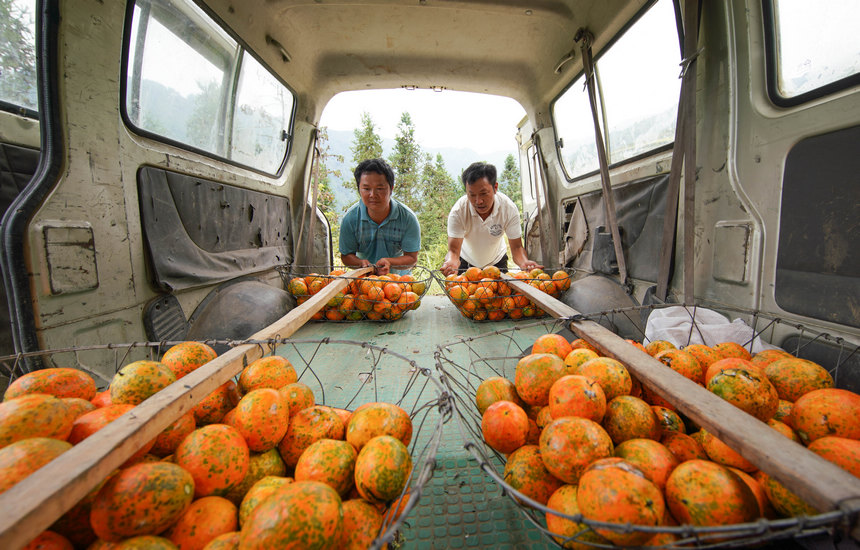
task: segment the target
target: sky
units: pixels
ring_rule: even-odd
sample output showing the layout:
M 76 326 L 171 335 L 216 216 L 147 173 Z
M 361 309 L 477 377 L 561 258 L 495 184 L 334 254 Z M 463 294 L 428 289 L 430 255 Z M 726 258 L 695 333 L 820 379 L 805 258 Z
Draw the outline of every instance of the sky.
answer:
M 445 147 L 468 148 L 482 154 L 505 150 L 517 149 L 515 138 L 518 124 L 525 115 L 525 111 L 520 104 L 511 98 L 447 90 L 439 92 L 419 89 L 413 90 L 398 89 L 394 90 L 372 90 L 341 93 L 332 98 L 323 111 L 320 124 L 332 130 L 352 131 L 361 125 L 360 117 L 363 112 L 369 112 L 377 134 L 384 138 L 394 138 L 403 112 L 409 112 L 415 129 L 416 140 L 424 148 L 441 148 Z

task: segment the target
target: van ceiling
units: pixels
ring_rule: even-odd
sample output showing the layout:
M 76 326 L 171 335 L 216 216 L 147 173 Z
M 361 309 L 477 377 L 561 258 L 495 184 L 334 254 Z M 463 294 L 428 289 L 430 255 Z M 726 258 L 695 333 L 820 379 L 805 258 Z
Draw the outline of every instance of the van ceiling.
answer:
M 493 94 L 515 98 L 530 112 L 539 111 L 562 90 L 581 69 L 579 46 L 572 40 L 578 28 L 586 27 L 595 35 L 595 53 L 646 4 L 645 0 L 204 0 L 211 10 L 219 17 L 298 93 L 299 101 L 318 105 L 304 115 L 318 119 L 318 109 L 340 91 L 410 87 L 422 88 L 441 87 L 454 90 Z M 574 49 L 576 56 L 556 73 L 557 64 Z

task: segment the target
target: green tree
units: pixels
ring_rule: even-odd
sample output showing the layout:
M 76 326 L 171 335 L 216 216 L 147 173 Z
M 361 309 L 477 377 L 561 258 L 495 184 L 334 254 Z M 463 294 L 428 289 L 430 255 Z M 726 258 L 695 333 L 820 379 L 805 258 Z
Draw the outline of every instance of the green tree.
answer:
M 353 131 L 354 136 L 350 150 L 352 153 L 352 168 L 357 167 L 359 163 L 367 159 L 378 158 L 382 157 L 383 152 L 382 139 L 376 132 L 375 126 L 369 113 L 363 112 L 361 116 L 361 126 Z M 357 191 L 357 186 L 354 179 L 351 174 L 343 180 L 344 187 Z
M 504 168 L 498 179 L 500 191 L 509 197 L 517 206 L 521 215 L 523 211 L 521 182 L 520 177 L 520 171 L 513 154 L 508 154 L 505 160 Z
M 422 249 L 419 254 L 418 264 L 429 269 L 437 269 L 441 264 L 447 251 L 447 219 L 450 209 L 462 193 L 458 182 L 450 175 L 445 167 L 443 158 L 441 154 L 437 154 L 434 162 L 431 154 L 425 154 L 421 175 L 420 191 L 421 195 L 421 207 L 417 213 L 422 233 Z
M 389 162 L 394 170 L 396 182 L 396 195 L 398 199 L 417 213 L 421 208 L 421 167 L 424 155 L 420 146 L 416 141 L 414 124 L 409 113 L 403 112 L 398 127 L 398 132 L 395 138 L 394 150 L 389 157 Z
M 18 105 L 32 109 L 38 109 L 35 44 L 35 39 L 30 27 L 32 17 L 23 6 L 17 5 L 11 0 L 0 0 L 0 99 Z
M 327 218 L 331 229 L 333 247 L 337 248 L 339 240 L 339 215 L 336 208 L 336 198 L 331 186 L 333 178 L 341 178 L 341 171 L 328 168 L 333 163 L 343 163 L 343 156 L 335 154 L 331 150 L 328 136 L 327 127 L 320 127 L 317 145 L 320 151 L 319 184 L 318 206 Z

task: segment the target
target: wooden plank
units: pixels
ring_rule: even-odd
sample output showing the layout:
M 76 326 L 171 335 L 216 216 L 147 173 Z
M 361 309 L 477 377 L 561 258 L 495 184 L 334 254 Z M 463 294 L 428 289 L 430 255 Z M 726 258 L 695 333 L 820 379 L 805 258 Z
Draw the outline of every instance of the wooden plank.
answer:
M 676 372 L 594 321 L 586 320 L 573 320 L 568 328 L 599 349 L 602 354 L 616 359 L 625 364 L 643 385 L 674 404 L 679 411 L 717 437 L 759 468 L 776 479 L 820 511 L 847 510 L 854 514 L 860 513 L 860 480 L 849 473 L 787 438 L 772 428 Z M 577 316 L 579 312 L 528 284 L 505 275 L 510 285 L 527 296 L 539 307 L 557 318 Z
M 9 550 L 23 547 L 83 498 L 147 442 L 151 440 L 183 414 L 189 411 L 218 387 L 241 372 L 244 366 L 268 352 L 262 345 L 244 344 L 233 348 L 159 392 L 29 476 L 0 496 L 0 549 Z M 350 282 L 340 277 L 277 321 L 253 335 L 252 340 L 289 337 Z M 355 277 L 371 272 L 373 268 L 368 267 L 348 272 L 344 277 Z

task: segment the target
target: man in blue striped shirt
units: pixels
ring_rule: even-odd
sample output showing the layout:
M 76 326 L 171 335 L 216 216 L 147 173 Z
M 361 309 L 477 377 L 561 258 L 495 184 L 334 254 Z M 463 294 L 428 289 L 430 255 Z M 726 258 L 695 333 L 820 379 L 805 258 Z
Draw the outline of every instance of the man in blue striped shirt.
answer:
M 339 247 L 343 264 L 350 267 L 376 266 L 378 275 L 388 274 L 391 269 L 400 274 L 405 273 L 416 263 L 420 244 L 420 227 L 416 216 L 409 208 L 392 197 L 394 182 L 393 169 L 382 159 L 369 159 L 360 163 L 354 173 L 361 200 L 349 208 L 341 223 Z

